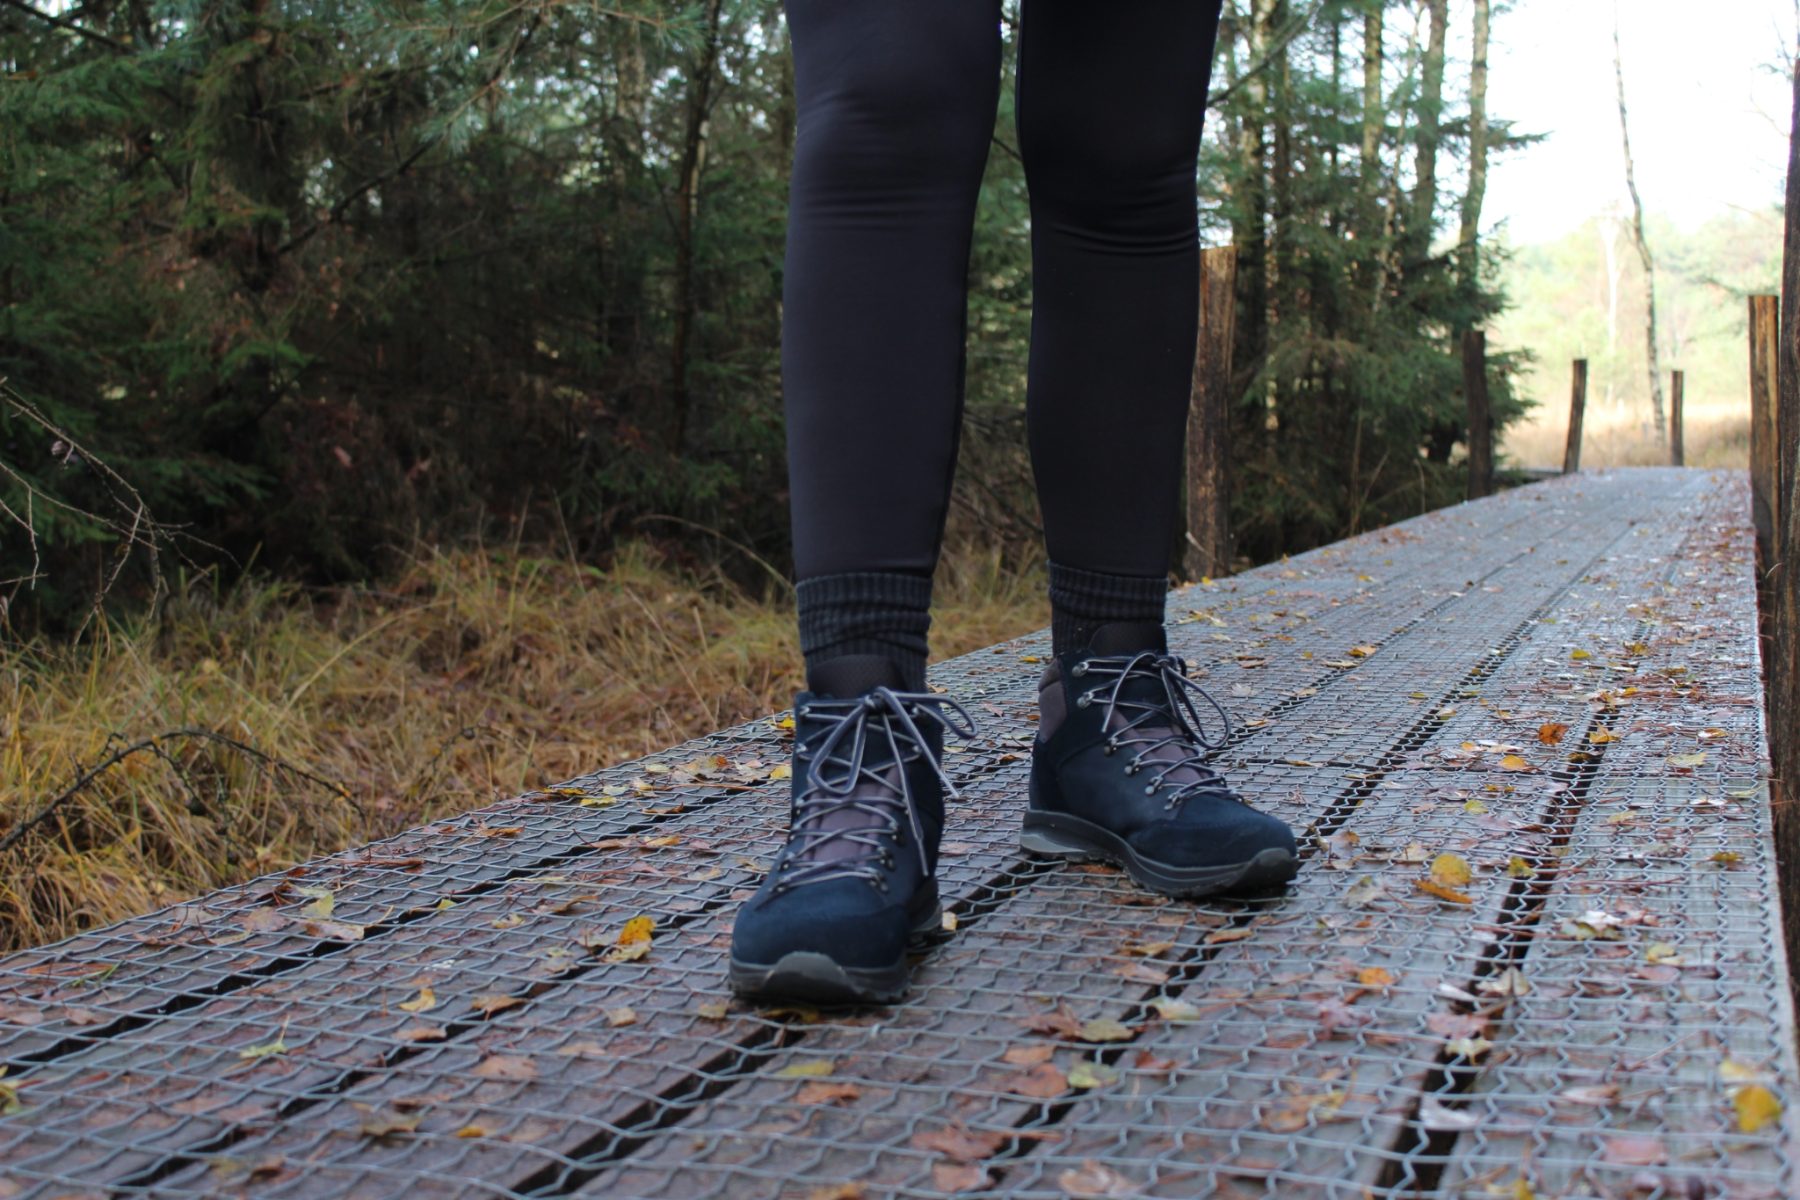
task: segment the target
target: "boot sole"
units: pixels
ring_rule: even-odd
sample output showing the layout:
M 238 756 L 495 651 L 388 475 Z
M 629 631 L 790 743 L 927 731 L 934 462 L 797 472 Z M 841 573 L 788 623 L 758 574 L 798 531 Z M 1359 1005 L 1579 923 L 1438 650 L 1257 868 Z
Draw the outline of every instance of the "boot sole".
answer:
M 893 1003 L 905 996 L 910 980 L 909 957 L 938 941 L 942 928 L 942 907 L 935 907 L 931 917 L 915 926 L 910 934 L 906 951 L 896 963 L 875 967 L 848 967 L 819 951 L 790 951 L 771 965 L 747 963 L 733 957 L 729 964 L 729 987 L 741 999 L 763 1001 L 795 1001 L 824 1006 Z
M 1038 810 L 1026 811 L 1020 847 L 1029 854 L 1075 861 L 1104 861 L 1124 868 L 1130 877 L 1147 890 L 1177 898 L 1191 898 L 1228 893 L 1250 894 L 1277 889 L 1294 878 L 1298 869 L 1297 856 L 1277 848 L 1264 849 L 1245 862 L 1198 867 L 1185 867 L 1146 858 L 1110 830 L 1075 816 Z

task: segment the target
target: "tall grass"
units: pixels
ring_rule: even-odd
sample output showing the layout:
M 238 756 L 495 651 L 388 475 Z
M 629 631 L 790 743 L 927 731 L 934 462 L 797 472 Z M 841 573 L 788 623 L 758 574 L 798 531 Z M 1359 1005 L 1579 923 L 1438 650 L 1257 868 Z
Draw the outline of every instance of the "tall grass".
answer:
M 802 676 L 789 596 L 755 597 L 719 575 L 675 567 L 648 544 L 624 546 L 605 569 L 513 548 L 420 549 L 386 588 L 308 592 L 292 585 L 250 581 L 222 589 L 209 577 L 184 580 L 155 622 L 110 626 L 78 645 L 33 642 L 0 651 L 0 840 L 17 839 L 0 853 L 0 951 L 40 943 L 655 749 L 787 705 Z M 952 554 L 939 573 L 933 650 L 944 658 L 1044 624 L 1040 567 L 1007 563 L 995 552 Z M 39 825 L 21 833 L 19 825 L 68 792 Z M 70 784 L 101 763 L 93 778 L 71 792 Z
M 1663 465 L 1670 461 L 1667 443 L 1655 437 L 1647 410 L 1636 411 L 1622 407 L 1590 407 L 1583 416 L 1582 467 Z M 1684 405 L 1684 445 L 1686 465 L 1700 467 L 1748 467 L 1749 415 L 1747 398 L 1731 401 Z M 1507 430 L 1501 450 L 1511 464 L 1527 467 L 1562 467 L 1567 433 L 1568 415 L 1566 399 L 1560 406 L 1542 405 Z

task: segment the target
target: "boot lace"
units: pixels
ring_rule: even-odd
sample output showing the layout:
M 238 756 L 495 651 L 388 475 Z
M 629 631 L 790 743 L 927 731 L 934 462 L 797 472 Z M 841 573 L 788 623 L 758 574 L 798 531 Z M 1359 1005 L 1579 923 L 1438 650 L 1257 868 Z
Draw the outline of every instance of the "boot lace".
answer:
M 899 836 L 906 824 L 923 874 L 931 873 L 925 839 L 905 767 L 923 756 L 951 799 L 961 796 L 931 749 L 919 722 L 934 722 L 965 743 L 977 734 L 974 719 L 964 706 L 945 695 L 878 688 L 851 699 L 812 698 L 802 709 L 800 719 L 821 724 L 795 751 L 807 764 L 790 825 L 790 851 L 784 860 L 775 891 L 841 877 L 863 878 L 881 890 L 887 886 L 881 869 L 893 864 L 882 838 Z M 869 818 L 862 824 L 825 823 L 826 817 L 853 811 Z M 824 858 L 819 852 L 834 843 L 850 843 L 853 853 Z M 870 744 L 893 751 L 878 757 L 876 766 L 868 763 Z
M 1218 702 L 1188 675 L 1185 661 L 1169 653 L 1145 651 L 1128 656 L 1095 656 L 1080 661 L 1071 669 L 1074 676 L 1100 676 L 1100 684 L 1082 692 L 1074 703 L 1083 709 L 1098 701 L 1104 705 L 1101 727 L 1108 735 L 1105 753 L 1110 755 L 1131 747 L 1135 751 L 1124 769 L 1131 776 L 1151 765 L 1158 767 L 1144 788 L 1148 796 L 1170 789 L 1164 807 L 1174 809 L 1187 800 L 1207 793 L 1241 801 L 1221 776 L 1206 763 L 1207 755 L 1226 748 L 1233 733 L 1229 716 Z M 1122 694 L 1128 680 L 1151 677 L 1162 685 L 1163 695 L 1147 700 L 1131 699 Z M 1219 732 L 1216 739 L 1208 735 L 1196 697 L 1218 716 Z M 1192 777 L 1170 780 L 1173 775 L 1185 771 Z

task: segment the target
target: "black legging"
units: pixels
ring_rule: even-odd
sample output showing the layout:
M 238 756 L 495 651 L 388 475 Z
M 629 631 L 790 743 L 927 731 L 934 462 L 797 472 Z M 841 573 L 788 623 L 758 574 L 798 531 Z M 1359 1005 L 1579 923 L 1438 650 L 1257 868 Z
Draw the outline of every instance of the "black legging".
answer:
M 864 571 L 932 572 L 937 559 L 956 452 L 963 391 L 967 269 L 976 197 L 996 119 L 1001 41 L 999 0 L 785 0 L 794 53 L 798 114 L 790 196 L 782 352 L 797 577 Z M 1164 576 L 1173 532 L 1197 322 L 1196 160 L 1221 0 L 1022 0 L 1016 132 L 1030 194 L 1033 301 L 1027 396 L 1030 447 L 1051 561 L 1113 575 Z

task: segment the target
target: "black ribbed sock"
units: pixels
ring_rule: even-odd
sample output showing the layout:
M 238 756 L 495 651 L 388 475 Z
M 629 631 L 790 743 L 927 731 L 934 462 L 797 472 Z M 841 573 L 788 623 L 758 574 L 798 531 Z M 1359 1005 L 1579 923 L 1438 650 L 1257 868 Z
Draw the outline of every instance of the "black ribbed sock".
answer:
M 1145 623 L 1160 628 L 1164 618 L 1167 581 L 1163 576 L 1144 577 L 1116 575 L 1069 567 L 1052 562 L 1049 567 L 1049 595 L 1052 611 L 1053 652 L 1058 655 L 1087 647 L 1100 626 L 1120 622 Z
M 924 691 L 932 583 L 931 577 L 902 572 L 867 571 L 816 576 L 799 582 L 796 587 L 801 646 L 806 662 L 810 690 L 834 692 L 844 687 L 840 680 L 833 689 L 823 689 L 820 667 L 831 660 L 854 656 L 879 656 L 891 662 L 900 672 L 905 690 Z

